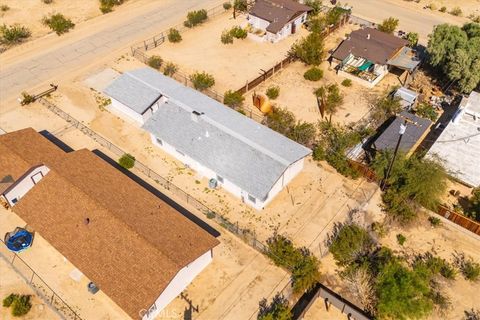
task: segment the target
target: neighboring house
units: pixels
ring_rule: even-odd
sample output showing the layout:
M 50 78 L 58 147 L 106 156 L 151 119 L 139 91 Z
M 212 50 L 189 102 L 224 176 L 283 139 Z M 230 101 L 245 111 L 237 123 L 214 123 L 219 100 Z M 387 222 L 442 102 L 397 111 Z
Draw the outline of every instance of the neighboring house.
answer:
M 408 156 L 411 155 L 427 135 L 432 124 L 430 120 L 422 118 L 403 110 L 395 119 L 378 137 L 373 143 L 372 146 L 376 151 L 389 150 L 394 150 L 398 141 L 400 129 L 401 125 L 405 125 L 406 120 L 406 128 L 399 146 L 399 150 Z
M 150 68 L 142 68 L 123 74 L 104 90 L 112 100 L 112 107 L 120 111 L 130 110 L 124 114 L 128 116 L 134 112 L 133 118 L 137 119 L 150 134 L 153 143 L 191 168 L 224 188 L 249 205 L 257 209 L 262 209 L 302 170 L 304 158 L 310 154 L 311 150 L 258 123 L 193 89 L 186 87 L 178 82 Z M 149 112 L 152 105 L 156 106 L 155 111 Z
M 415 92 L 404 87 L 401 87 L 395 91 L 394 96 L 400 100 L 401 105 L 404 110 L 410 110 L 416 105 L 418 97 L 418 93 Z
M 313 9 L 310 7 L 291 0 L 257 0 L 251 9 L 247 18 L 254 32 L 260 30 L 264 40 L 271 42 L 276 42 L 296 32 L 306 21 L 308 12 Z
M 468 98 L 464 97 L 461 102 L 458 110 L 427 153 L 428 157 L 438 157 L 452 176 L 466 185 L 473 187 L 480 187 L 480 93 L 476 92 L 472 92 Z
M 398 68 L 407 72 L 407 76 L 413 74 L 420 62 L 413 50 L 407 47 L 408 41 L 390 34 L 385 33 L 373 28 L 364 28 L 352 32 L 337 48 L 332 54 L 330 59 L 337 69 L 339 74 L 360 83 L 365 86 L 372 88 L 388 73 L 391 68 Z
M 0 181 L 10 181 L 10 187 L 2 191 L 2 197 L 7 199 L 12 210 L 45 239 L 132 318 L 147 320 L 154 319 L 173 299 L 179 295 L 200 272 L 212 261 L 213 248 L 220 243 L 213 237 L 167 203 L 161 200 L 93 153 L 85 149 L 66 153 L 31 128 L 0 135 Z M 17 202 L 12 200 L 11 192 L 17 197 Z

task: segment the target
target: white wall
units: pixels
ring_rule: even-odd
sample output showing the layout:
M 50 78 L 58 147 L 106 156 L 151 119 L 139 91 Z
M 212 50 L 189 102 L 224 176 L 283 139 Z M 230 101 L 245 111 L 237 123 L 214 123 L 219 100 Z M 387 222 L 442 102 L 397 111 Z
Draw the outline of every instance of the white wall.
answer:
M 181 269 L 151 307 L 150 307 L 148 312 L 141 318 L 144 320 L 149 320 L 153 319 L 173 300 L 179 295 L 208 264 L 212 261 L 213 255 L 213 251 L 209 250 L 190 264 Z
M 126 106 L 117 100 L 114 99 L 110 97 L 111 101 L 111 103 L 110 107 L 114 113 L 119 115 L 121 117 L 126 120 L 133 120 L 138 124 L 143 125 L 144 121 L 144 119 L 142 115 L 136 112 L 130 108 Z
M 249 15 L 248 18 L 249 23 L 255 28 L 259 29 L 266 30 L 266 29 L 270 23 L 269 21 L 261 19 L 261 18 L 251 15 Z
M 307 13 L 304 13 L 298 17 L 294 20 L 287 23 L 279 32 L 275 34 L 267 31 L 265 36 L 265 40 L 271 42 L 276 42 L 281 40 L 291 35 L 292 28 L 292 22 L 296 25 L 296 32 L 299 32 L 301 28 L 304 21 L 306 21 Z M 249 21 L 254 28 L 266 30 L 270 22 L 254 16 L 249 15 Z
M 50 171 L 49 168 L 43 165 L 33 169 L 31 169 L 26 176 L 22 177 L 21 180 L 17 180 L 7 191 L 2 194 L 6 200 L 11 208 L 18 201 L 44 177 Z

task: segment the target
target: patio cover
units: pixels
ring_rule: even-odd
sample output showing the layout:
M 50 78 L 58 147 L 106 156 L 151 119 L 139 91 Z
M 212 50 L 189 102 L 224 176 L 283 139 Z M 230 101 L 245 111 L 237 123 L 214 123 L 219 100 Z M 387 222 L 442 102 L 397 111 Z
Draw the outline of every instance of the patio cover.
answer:
M 368 69 L 368 68 L 374 63 L 368 60 L 365 62 L 359 67 L 357 68 L 361 71 L 364 71 Z
M 420 60 L 416 57 L 414 52 L 411 48 L 405 47 L 400 51 L 400 52 L 387 62 L 388 64 L 404 70 L 407 70 L 411 72 L 417 67 L 420 62 Z

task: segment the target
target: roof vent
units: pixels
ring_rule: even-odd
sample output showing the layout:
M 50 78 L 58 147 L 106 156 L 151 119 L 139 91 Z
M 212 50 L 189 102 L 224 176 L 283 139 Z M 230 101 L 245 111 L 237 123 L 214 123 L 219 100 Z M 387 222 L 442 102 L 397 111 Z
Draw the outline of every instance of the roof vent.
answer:
M 191 117 L 192 121 L 198 122 L 199 117 L 204 114 L 203 112 L 193 111 L 192 110 Z
M 86 217 L 88 218 L 85 218 L 84 223 L 86 225 L 88 225 L 90 222 L 90 218 Z

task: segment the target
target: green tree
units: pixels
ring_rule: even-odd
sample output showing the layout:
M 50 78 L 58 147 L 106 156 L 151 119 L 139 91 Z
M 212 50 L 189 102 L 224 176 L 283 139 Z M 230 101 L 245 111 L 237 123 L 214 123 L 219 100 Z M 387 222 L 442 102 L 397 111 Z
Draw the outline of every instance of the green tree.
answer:
M 304 248 L 299 249 L 300 255 L 300 259 L 296 261 L 294 268 L 291 270 L 292 274 L 292 284 L 294 293 L 302 293 L 311 289 L 317 284 L 320 278 L 319 265 L 319 261 L 307 248 L 303 247 Z
M 433 308 L 433 304 L 429 297 L 430 292 L 429 279 L 414 271 L 412 271 L 398 262 L 389 262 L 378 275 L 376 288 L 378 300 L 377 309 L 377 314 L 379 318 L 404 320 L 409 319 L 419 319 L 429 315 Z
M 267 126 L 271 129 L 278 132 L 283 135 L 288 136 L 295 125 L 296 121 L 295 115 L 291 112 L 283 108 L 274 108 L 273 112 L 269 113 L 265 118 L 264 123 Z
M 304 3 L 306 5 L 312 8 L 312 9 L 309 13 L 310 16 L 315 16 L 319 14 L 321 12 L 322 8 L 322 1 L 320 0 L 305 0 Z
M 472 195 L 468 200 L 469 200 L 469 205 L 467 209 L 465 211 L 465 215 L 475 220 L 480 221 L 480 187 L 478 187 L 474 189 L 473 188 Z
M 386 19 L 382 21 L 383 22 L 379 25 L 378 26 L 378 30 L 379 30 L 386 33 L 393 34 L 399 24 L 399 19 L 393 18 L 394 17 L 390 17 Z
M 329 85 L 323 86 L 315 90 L 315 95 L 320 98 L 321 104 L 325 113 L 329 114 L 329 124 L 332 120 L 332 115 L 337 111 L 339 106 L 343 103 L 343 98 L 341 94 L 340 90 L 337 84 L 331 84 Z
M 241 106 L 245 98 L 244 97 L 241 93 L 236 91 L 230 90 L 229 90 L 224 93 L 224 100 L 223 102 L 224 104 L 233 108 L 237 108 Z
M 130 154 L 126 153 L 122 155 L 122 156 L 118 161 L 119 165 L 126 169 L 130 169 L 134 167 L 135 163 L 135 157 Z
M 303 62 L 308 65 L 312 65 L 316 66 L 320 65 L 323 60 L 324 52 L 324 40 L 320 33 L 315 32 L 311 32 L 308 36 L 293 44 L 290 50 L 290 54 L 294 57 L 297 58 Z
M 310 148 L 315 144 L 317 131 L 316 127 L 313 123 L 309 123 L 304 121 L 300 121 L 288 132 L 287 137 L 297 142 L 298 143 Z
M 326 21 L 326 25 L 330 26 L 331 25 L 337 25 L 345 14 L 349 13 L 350 11 L 339 6 L 335 6 L 328 11 L 325 17 Z
M 257 316 L 257 320 L 292 320 L 292 315 L 290 311 L 288 301 L 285 297 L 278 292 L 273 298 L 271 303 L 269 305 L 267 299 L 262 299 L 259 304 L 259 312 Z
M 418 43 L 419 38 L 419 34 L 415 32 L 410 32 L 406 34 L 406 39 L 409 43 L 410 48 L 411 47 L 415 47 Z
M 391 97 L 390 94 L 385 94 L 380 96 L 374 101 L 372 111 L 372 119 L 378 123 L 384 122 L 384 121 L 400 112 L 402 109 L 401 103 L 401 99 L 397 97 Z
M 330 240 L 330 245 L 329 250 L 332 254 L 337 264 L 341 266 L 346 266 L 358 261 L 367 256 L 368 256 L 373 248 L 374 244 L 373 240 L 366 230 L 354 224 L 350 224 L 344 225 L 337 226 Z
M 194 88 L 200 91 L 202 91 L 213 86 L 215 84 L 215 80 L 213 76 L 205 72 L 197 72 L 189 76 L 190 81 L 193 83 Z
M 149 57 L 147 61 L 147 65 L 151 67 L 152 68 L 159 70 L 163 63 L 163 59 L 161 57 L 157 55 L 152 55 L 154 56 Z

